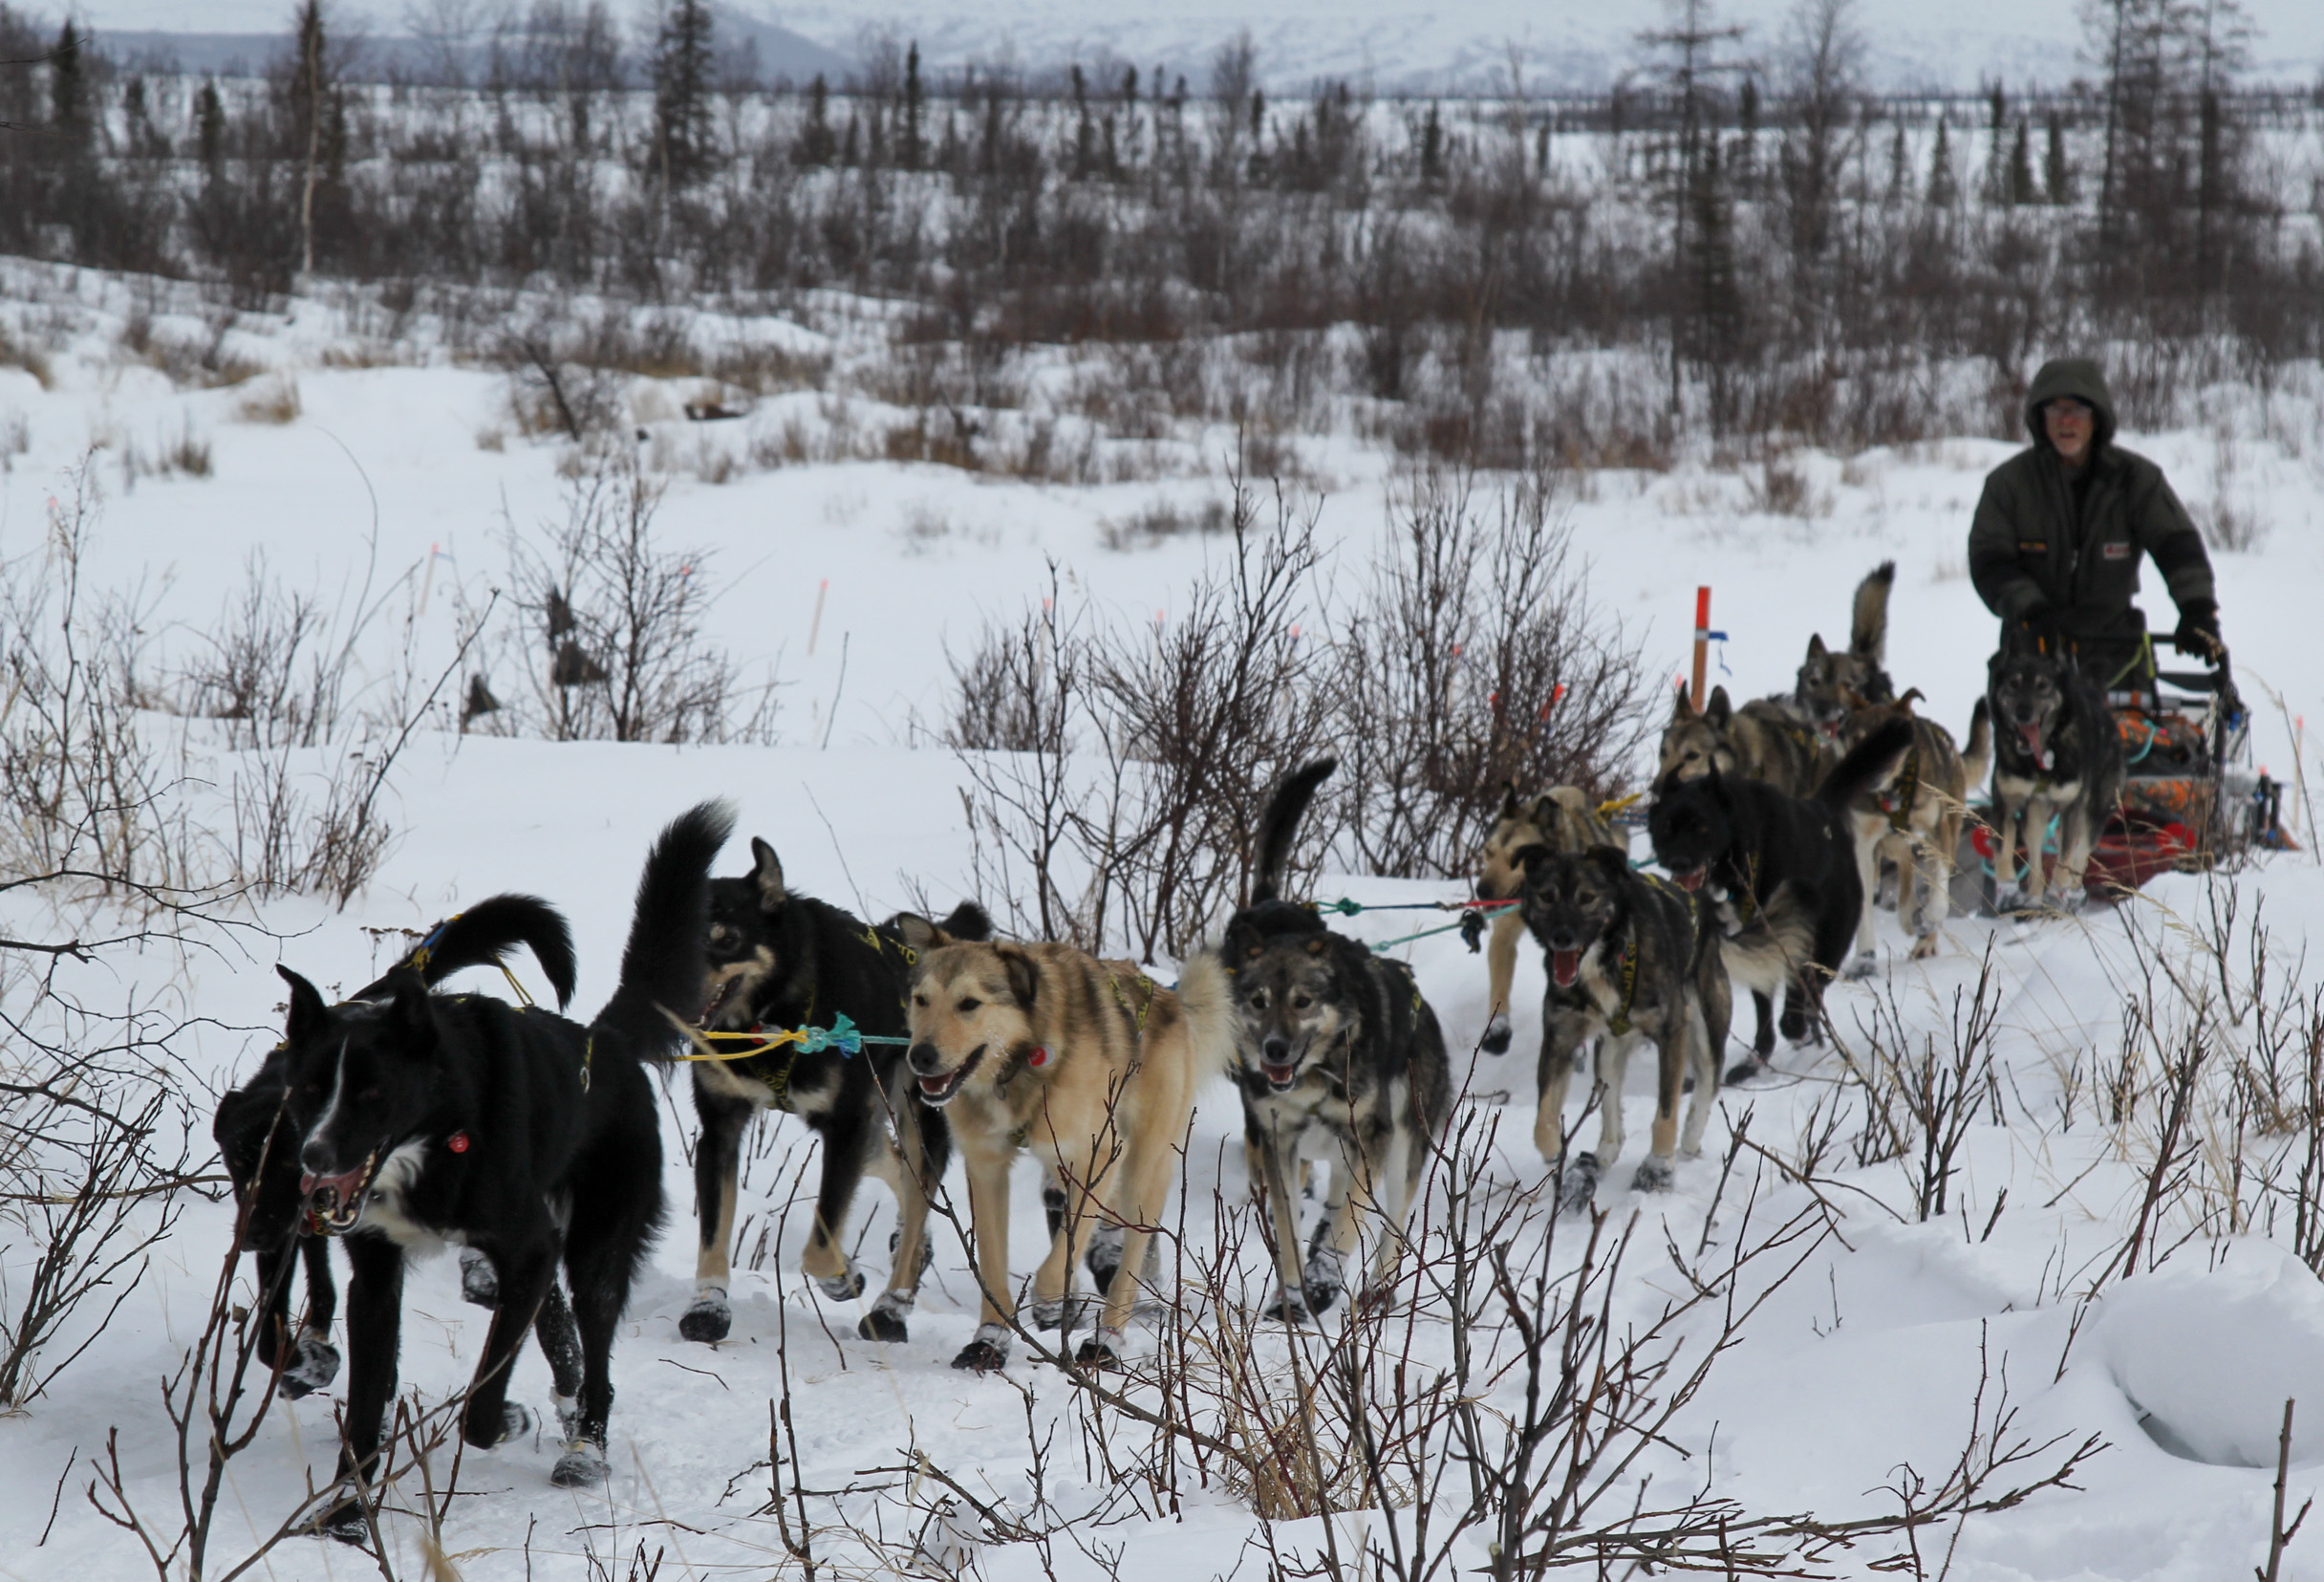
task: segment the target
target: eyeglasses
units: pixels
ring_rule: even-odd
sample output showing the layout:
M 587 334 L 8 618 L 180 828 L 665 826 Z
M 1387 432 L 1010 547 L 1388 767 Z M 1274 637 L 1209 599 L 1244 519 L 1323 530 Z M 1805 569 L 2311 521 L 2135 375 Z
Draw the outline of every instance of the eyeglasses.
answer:
M 2080 401 L 2069 398 L 2055 398 L 2043 404 L 2046 414 L 2062 417 L 2087 419 L 2092 415 L 2092 408 Z

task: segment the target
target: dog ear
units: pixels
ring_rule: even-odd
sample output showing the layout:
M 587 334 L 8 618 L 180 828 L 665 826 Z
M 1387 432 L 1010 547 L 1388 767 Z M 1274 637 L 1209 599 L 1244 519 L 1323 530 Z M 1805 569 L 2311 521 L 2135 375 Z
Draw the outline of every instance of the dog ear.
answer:
M 420 976 L 412 973 L 395 974 L 395 997 L 387 1012 L 386 1023 L 397 1031 L 400 1051 L 408 1055 L 422 1056 L 431 1053 L 437 1041 L 431 996 Z
M 1556 854 L 1550 846 L 1534 841 L 1513 853 L 1510 859 L 1513 865 L 1530 877 L 1539 866 L 1554 859 Z
M 995 950 L 1004 965 L 1011 994 L 1021 1009 L 1030 1011 L 1034 1007 L 1037 996 L 1039 978 L 1037 966 L 1032 958 L 1022 950 L 1009 946 L 1000 946 Z
M 1705 718 L 1715 729 L 1725 730 L 1732 720 L 1732 704 L 1723 686 L 1714 686 L 1705 712 Z
M 910 948 L 922 953 L 955 943 L 955 937 L 942 927 L 917 913 L 899 912 L 887 921 L 886 927 L 900 936 Z
M 1520 807 L 1517 785 L 1513 778 L 1504 783 L 1503 796 L 1497 816 L 1500 821 L 1512 820 L 1519 816 Z
M 1681 682 L 1676 684 L 1672 719 L 1673 724 L 1686 723 L 1697 717 L 1691 703 L 1690 689 L 1687 683 Z
M 1592 847 L 1585 855 L 1587 858 L 1602 870 L 1609 882 L 1618 885 L 1627 878 L 1632 871 L 1627 852 L 1621 848 L 1605 845 Z
M 309 981 L 286 965 L 278 964 L 276 970 L 290 987 L 290 995 L 286 1025 L 286 1040 L 294 1045 L 317 1030 L 328 1019 L 328 1013 L 320 994 Z
M 1806 658 L 1812 662 L 1828 659 L 1829 651 L 1825 646 L 1819 633 L 1811 636 Z
M 962 900 L 936 928 L 952 942 L 983 942 L 992 939 L 994 927 L 991 918 L 979 904 L 972 900 Z
M 783 869 L 777 854 L 765 841 L 754 836 L 750 842 L 756 864 L 752 877 L 758 886 L 763 911 L 773 911 L 782 906 L 787 898 Z

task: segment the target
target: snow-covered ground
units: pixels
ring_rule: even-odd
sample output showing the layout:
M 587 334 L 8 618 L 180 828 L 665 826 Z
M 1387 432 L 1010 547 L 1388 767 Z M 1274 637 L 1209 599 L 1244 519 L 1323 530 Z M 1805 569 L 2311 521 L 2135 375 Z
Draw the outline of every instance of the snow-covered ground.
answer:
M 1905 1463 L 1941 1481 L 1969 1433 L 1982 1357 L 2028 1440 L 2107 1441 L 2067 1489 L 1964 1524 L 1950 1574 L 1974 1581 L 2238 1576 L 2263 1558 L 2282 1401 L 2300 1399 L 2292 1509 L 2324 1464 L 2324 1287 L 2280 1243 L 2217 1205 L 2256 1200 L 2227 1161 L 2298 1150 L 2296 1137 L 2237 1138 L 2206 1109 L 2195 1187 L 2175 1201 L 2168 1240 L 2219 1214 L 2159 1268 L 2077 1300 L 2123 1236 L 2154 1157 L 2152 1104 L 2113 1126 L 2098 1098 L 2145 956 L 2197 959 L 2207 880 L 2174 876 L 2122 908 L 2034 926 L 1956 918 L 1935 961 L 1913 964 L 1884 918 L 1883 977 L 1833 991 L 1839 1026 L 1858 1029 L 1888 995 L 1913 1031 L 1940 1037 L 1989 950 L 2001 992 L 1997 1094 L 1969 1132 L 1947 1215 L 1918 1224 L 1902 1164 L 1852 1165 L 1843 1139 L 1806 1186 L 1744 1155 L 1768 1225 L 1829 1201 L 1836 1224 L 1715 1367 L 1650 1468 L 1763 1510 L 1870 1515 Z M 1132 551 L 1106 548 L 1104 527 L 1164 497 L 1188 508 L 1223 494 L 1216 476 L 1069 488 L 880 462 L 743 468 L 722 486 L 675 473 L 659 522 L 668 542 L 706 549 L 715 639 L 785 683 L 774 747 L 553 744 L 423 731 L 390 782 L 393 850 L 345 912 L 307 898 L 267 904 L 282 958 L 330 991 L 362 983 L 413 928 L 502 888 L 543 893 L 573 919 L 588 1012 L 610 989 L 636 864 L 656 826 L 693 800 L 721 794 L 782 852 L 792 884 L 869 915 L 961 893 L 969 867 L 955 759 L 926 737 L 947 709 L 947 656 L 1044 593 L 1047 557 L 1101 605 L 1162 621 L 1218 541 L 1193 534 Z M 431 676 L 452 654 L 455 585 L 472 608 L 506 577 L 508 527 L 561 514 L 560 446 L 513 434 L 505 376 L 454 365 L 344 367 L 321 314 L 286 330 L 256 319 L 236 355 L 282 371 L 232 388 L 190 391 L 113 350 L 103 316 L 38 379 L 0 368 L 0 436 L 22 434 L 0 483 L 0 556 L 38 554 L 49 501 L 91 444 L 105 496 L 90 581 L 145 588 L 157 657 L 189 650 L 261 553 L 288 584 L 322 592 L 410 574 L 419 668 Z M 748 1176 L 743 1213 L 781 1220 L 779 1253 L 737 1274 L 734 1336 L 714 1352 L 677 1338 L 692 1278 L 687 1101 L 677 1088 L 663 1118 L 675 1221 L 621 1327 L 611 1488 L 573 1496 L 549 1487 L 550 1450 L 527 1442 L 467 1457 L 444 1546 L 469 1578 L 584 1575 L 582 1553 L 665 1548 L 664 1576 L 789 1574 L 764 1491 L 778 1345 L 787 1351 L 799 1482 L 820 1490 L 919 1454 L 1006 1502 L 1024 1496 L 1027 1419 L 1064 1412 L 1069 1391 L 1021 1358 L 1004 1383 L 946 1366 L 976 1322 L 963 1249 L 944 1244 L 907 1346 L 854 1341 L 855 1305 L 824 1303 L 793 1275 L 807 1214 L 789 1196 L 812 1145 L 785 1119 Z M 1898 561 L 1889 669 L 1956 731 L 1967 725 L 1993 629 L 1965 578 L 1964 535 L 1983 474 L 2014 447 L 1966 439 L 1845 458 L 1804 456 L 1809 515 L 1754 514 L 1755 466 L 1588 475 L 1570 507 L 1592 589 L 1664 668 L 1683 666 L 1696 584 L 1712 587 L 1718 678 L 1744 695 L 1786 687 L 1810 633 L 1844 634 L 1849 589 L 1879 559 Z M 196 1203 L 94 1348 L 24 1413 L 0 1422 L 0 1577 L 126 1577 L 151 1569 L 135 1541 L 93 1513 L 82 1490 L 109 1427 L 142 1507 L 175 1501 L 175 1460 L 156 1388 L 201 1324 L 231 1216 Z M 2324 431 L 2279 413 L 2272 439 L 2251 437 L 2253 399 L 2223 391 L 2218 428 L 2124 438 L 2165 466 L 2184 497 L 2263 524 L 2257 549 L 2214 556 L 2260 765 L 2292 775 L 2293 721 L 2324 705 L 2310 621 L 2324 574 Z M 1719 1182 L 1732 1126 L 1786 1159 L 1847 1093 L 1831 1051 L 1786 1050 L 1776 1083 L 1723 1097 L 1705 1147 L 1667 1197 L 1633 1197 L 1618 1167 L 1601 1200 L 1644 1224 L 1615 1311 L 1648 1317 L 1678 1289 L 1659 1226 L 1685 1249 L 1733 1230 L 1738 1185 Z M 1188 1492 L 1179 1517 L 1129 1519 L 1102 1534 L 1127 1578 L 1265 1574 L 1249 1512 L 1216 1486 Z M 270 1527 L 332 1459 L 332 1398 L 278 1406 L 229 1475 L 218 1555 Z M 271 946 L 197 964 L 186 1067 L 217 1088 L 254 1066 L 279 1025 Z M 1360 580 L 1386 531 L 1384 455 L 1345 437 L 1302 444 L 1342 581 Z M 484 1329 L 446 1259 L 418 1268 L 407 1292 L 402 1377 L 431 1401 L 464 1382 Z M 1486 1174 L 1515 1187 L 1539 1183 L 1529 1105 L 1541 968 L 1521 966 L 1515 1053 L 1455 1060 L 1478 1090 L 1512 1089 Z M 2260 897 L 2280 980 L 2324 921 L 2324 867 L 2291 854 L 2238 876 L 2248 922 Z M 1223 1087 L 1204 1094 L 1186 1174 L 1192 1224 L 1245 1194 L 1236 1103 Z M 1403 947 L 1457 1051 L 1474 1049 L 1487 1011 L 1481 962 L 1442 937 Z M 648 422 L 647 458 L 777 431 L 817 397 L 774 398 L 739 424 Z M 124 476 L 123 454 L 190 432 L 210 444 L 210 476 Z M 277 1578 L 361 1574 L 370 1562 L 323 1541 L 296 1540 L 265 1562 Z M 1370 901 L 1456 897 L 1461 888 L 1340 876 L 1325 890 Z M 1106 1480 L 1079 1460 L 1047 1468 L 1053 1502 L 1089 1506 Z M 267 378 L 295 379 L 298 416 L 281 423 L 242 415 Z M 1029 1165 L 1018 1176 L 1017 1270 L 1029 1270 L 1039 1227 Z M 1041 1575 L 1031 1546 L 988 1544 L 979 1575 Z M 2301 1534 L 2282 1575 L 2324 1577 L 2324 1535 Z M 880 1271 L 889 1206 L 872 1187 L 863 1254 Z M 1626 1096 L 1634 1158 L 1652 1100 L 1639 1061 Z M 1834 1575 L 1867 1575 L 1892 1541 L 1828 1557 Z M 528 1350 L 512 1394 L 543 1404 L 548 1375 Z M 109 963 L 114 975 L 178 970 L 159 954 Z M 1406 931 L 1402 913 L 1349 923 L 1374 940 Z M 1057 1574 L 1097 1574 L 1096 1562 L 1065 1549 Z M 1424 1331 L 1415 1358 L 1440 1362 L 1443 1339 Z M 32 1250 L 0 1242 L 0 1274 Z M 1313 1548 L 1316 1523 L 1278 1535 Z

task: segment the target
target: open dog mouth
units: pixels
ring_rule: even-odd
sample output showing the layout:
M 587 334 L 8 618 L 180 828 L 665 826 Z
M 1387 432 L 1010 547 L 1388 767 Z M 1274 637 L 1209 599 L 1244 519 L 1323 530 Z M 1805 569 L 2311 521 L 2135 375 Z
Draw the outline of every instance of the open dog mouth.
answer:
M 735 996 L 741 986 L 740 976 L 730 976 L 721 980 L 716 987 L 708 1003 L 696 1021 L 697 1029 L 711 1029 L 727 1003 Z
M 352 1229 L 359 1217 L 378 1158 L 375 1150 L 356 1170 L 330 1176 L 302 1175 L 301 1185 L 312 1233 L 335 1236 Z
M 1280 1093 L 1287 1090 L 1296 1084 L 1298 1076 L 1298 1063 L 1296 1059 L 1286 1063 L 1280 1064 L 1270 1061 L 1262 1055 L 1258 1062 L 1260 1073 L 1273 1090 Z
M 1701 864 L 1686 870 L 1672 872 L 1671 878 L 1685 891 L 1692 893 L 1700 890 L 1707 878 L 1707 864 Z
M 2043 752 L 2043 731 L 2039 723 L 2022 723 L 2017 727 L 2022 743 L 2030 755 L 2039 760 Z
M 1577 981 L 1583 950 L 1578 949 L 1553 949 L 1549 953 L 1553 980 L 1560 988 L 1570 988 Z
M 960 1066 L 948 1073 L 933 1076 L 921 1075 L 916 1078 L 917 1093 L 921 1101 L 932 1107 L 940 1108 L 956 1096 L 966 1077 L 979 1062 L 984 1052 L 984 1046 L 979 1046 Z

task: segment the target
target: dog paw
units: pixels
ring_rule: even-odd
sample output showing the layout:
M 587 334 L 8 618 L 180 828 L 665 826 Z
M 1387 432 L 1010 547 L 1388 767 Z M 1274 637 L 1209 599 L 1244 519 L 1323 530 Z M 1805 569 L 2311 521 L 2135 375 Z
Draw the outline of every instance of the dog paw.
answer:
M 293 1345 L 291 1359 L 283 1372 L 280 1382 L 281 1391 L 287 1398 L 297 1398 L 328 1387 L 336 1376 L 341 1362 L 340 1354 L 319 1334 L 312 1331 L 302 1331 Z
M 979 1325 L 975 1338 L 955 1356 L 951 1365 L 957 1370 L 982 1373 L 998 1372 L 1005 1366 L 1008 1357 L 1011 1336 L 1007 1327 L 998 1324 Z
M 838 1274 L 816 1278 L 814 1283 L 828 1299 L 839 1302 L 850 1301 L 859 1298 L 866 1289 L 866 1280 L 860 1272 L 850 1267 Z
M 1069 1333 L 1077 1325 L 1086 1306 L 1079 1298 L 1069 1297 L 1033 1301 L 1029 1306 L 1033 1329 Z
M 502 1406 L 500 1428 L 495 1443 L 506 1443 L 530 1435 L 535 1425 L 535 1419 L 530 1410 L 517 1403 L 505 1401 Z
M 602 1445 L 589 1439 L 577 1438 L 567 1442 L 549 1476 L 552 1485 L 562 1488 L 578 1488 L 593 1486 L 605 1483 L 610 1476 L 610 1466 Z
M 701 1293 L 679 1318 L 678 1329 L 682 1338 L 700 1343 L 713 1343 L 726 1339 L 731 1328 L 731 1310 L 723 1291 Z
M 1288 1290 L 1282 1290 L 1262 1311 L 1261 1315 L 1264 1320 L 1297 1326 L 1307 1322 L 1312 1315 L 1298 1294 Z
M 1636 1192 L 1664 1192 L 1671 1189 L 1675 1174 L 1674 1162 L 1668 1158 L 1650 1156 L 1642 1162 L 1631 1182 L 1631 1189 Z
M 1939 946 L 1937 936 L 1932 933 L 1918 936 L 1910 951 L 1910 959 L 1917 961 L 1931 959 L 1938 954 Z
M 1593 1154 L 1582 1153 L 1572 1157 L 1565 1166 L 1562 1184 L 1559 1194 L 1560 1212 L 1575 1213 L 1586 1209 L 1593 1200 L 1602 1166 Z
M 1118 1370 L 1122 1367 L 1122 1353 L 1127 1350 L 1126 1336 L 1121 1330 L 1102 1327 L 1077 1348 L 1074 1360 L 1078 1368 Z
M 1337 1248 L 1326 1246 L 1311 1247 L 1302 1274 L 1302 1297 L 1310 1312 L 1319 1315 L 1330 1310 L 1345 1289 L 1345 1259 Z
M 1842 976 L 1849 981 L 1861 981 L 1871 978 L 1877 970 L 1879 963 L 1877 951 L 1862 951 L 1852 957 L 1842 969 Z
M 883 1295 L 858 1323 L 857 1332 L 861 1338 L 889 1343 L 903 1343 L 909 1339 L 907 1316 L 913 1308 L 911 1302 L 897 1299 L 892 1291 Z
M 1740 1086 L 1766 1074 L 1770 1070 L 1769 1064 L 1755 1053 L 1751 1056 L 1731 1066 L 1723 1077 L 1723 1084 L 1727 1086 Z
M 1480 1048 L 1489 1054 L 1497 1055 L 1505 1054 L 1511 1046 L 1513 1039 L 1513 1028 L 1506 1015 L 1496 1015 L 1489 1023 L 1480 1041 Z
M 488 1309 L 497 1308 L 500 1299 L 497 1271 L 488 1256 L 478 1248 L 463 1246 L 459 1252 L 463 1299 L 467 1303 Z
M 370 1527 L 361 1504 L 352 1498 L 332 1507 L 316 1519 L 312 1530 L 316 1535 L 328 1537 L 347 1545 L 359 1547 L 367 1544 L 370 1538 Z

